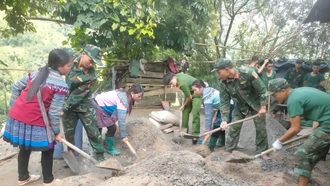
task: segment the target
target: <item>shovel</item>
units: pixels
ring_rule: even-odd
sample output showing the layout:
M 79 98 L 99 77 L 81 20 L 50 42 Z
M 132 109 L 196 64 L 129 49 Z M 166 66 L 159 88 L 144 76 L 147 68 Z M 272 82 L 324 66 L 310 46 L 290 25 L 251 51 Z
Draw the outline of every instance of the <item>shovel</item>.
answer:
M 122 168 L 121 164 L 116 160 L 114 159 L 110 159 L 102 162 L 98 164 L 98 161 L 95 159 L 90 155 L 86 153 L 77 147 L 70 143 L 64 139 L 62 139 L 62 143 L 66 145 L 77 152 L 94 163 L 96 167 L 107 169 L 114 170 L 121 170 Z
M 182 133 L 179 135 L 187 139 L 193 139 L 198 138 L 211 134 L 220 130 L 222 130 L 222 128 L 220 127 L 218 128 L 217 128 L 213 130 L 206 132 L 197 136 L 186 133 Z M 258 117 L 258 114 L 252 116 L 242 119 L 243 120 L 238 120 L 230 123 L 229 125 L 228 123 L 228 127 L 233 125 L 247 121 L 255 118 Z
M 132 153 L 136 156 L 137 156 L 137 154 L 133 147 L 131 145 L 128 141 L 125 142 L 126 144 L 129 148 Z
M 275 151 L 275 148 L 271 148 L 267 150 L 262 152 L 262 153 L 256 155 L 251 157 L 252 156 L 248 157 L 249 156 L 243 157 L 232 157 L 227 160 L 226 161 L 226 162 L 237 163 L 246 163 L 260 157 L 269 153 Z M 305 138 L 309 137 L 310 134 L 306 134 L 306 135 L 301 136 L 287 141 L 283 143 L 283 146 L 287 145 L 300 140 Z
M 165 100 L 163 101 L 161 101 L 162 106 L 164 110 L 170 110 L 170 105 L 168 101 L 167 101 L 166 86 L 164 86 L 164 96 Z
M 72 152 L 73 151 L 68 151 L 67 145 L 63 144 L 63 152 L 61 154 L 63 158 L 69 167 L 71 169 L 73 173 L 78 174 L 80 171 L 80 166 L 77 160 Z M 62 118 L 60 118 L 60 131 L 63 138 L 66 142 L 65 138 L 63 126 Z
M 187 129 L 185 128 L 184 130 L 182 127 L 182 112 L 180 109 L 180 119 L 179 128 L 174 130 L 174 136 L 177 137 L 181 136 L 182 133 L 186 133 Z M 193 139 L 192 137 L 191 139 Z M 184 131 L 186 132 L 183 132 Z

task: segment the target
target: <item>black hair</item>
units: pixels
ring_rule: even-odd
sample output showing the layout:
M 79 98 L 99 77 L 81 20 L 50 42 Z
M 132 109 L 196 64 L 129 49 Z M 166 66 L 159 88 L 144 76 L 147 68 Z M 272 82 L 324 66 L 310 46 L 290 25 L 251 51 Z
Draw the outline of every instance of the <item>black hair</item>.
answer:
M 315 62 L 311 65 L 314 66 L 320 66 L 320 63 L 319 62 Z
M 165 85 L 169 85 L 170 81 L 172 80 L 175 75 L 174 73 L 170 72 L 169 72 L 163 76 L 163 81 Z
M 138 83 L 134 83 L 128 90 L 124 90 L 124 89 L 122 90 L 126 91 L 127 100 L 129 105 L 128 111 L 129 115 L 130 113 L 131 115 L 132 107 L 134 104 L 134 99 L 133 101 L 131 93 L 136 94 L 142 93 L 142 95 L 144 94 L 144 90 L 142 86 Z
M 296 60 L 296 63 L 301 64 L 305 61 L 304 60 L 299 58 L 299 59 Z
M 269 59 L 267 65 L 270 64 L 274 64 L 274 61 L 271 59 Z
M 253 56 L 251 59 L 251 61 L 258 61 L 259 59 L 259 57 L 257 56 Z
M 40 68 L 39 72 L 37 76 L 32 82 L 30 87 L 28 91 L 28 93 L 26 97 L 26 101 L 28 101 L 32 99 L 38 91 L 41 85 L 43 85 L 46 81 L 48 77 L 49 73 L 49 68 L 57 71 L 58 69 L 58 67 L 60 67 L 70 62 L 70 58 L 69 54 L 65 51 L 61 49 L 54 49 L 49 53 L 48 58 L 48 62 L 44 67 Z
M 316 88 L 324 92 L 326 92 L 326 88 L 325 90 L 324 86 L 320 85 L 315 85 L 314 88 Z
M 205 88 L 206 87 L 205 83 L 201 80 L 195 80 L 192 84 L 192 86 L 194 86 L 198 88 L 203 88 L 201 87 Z

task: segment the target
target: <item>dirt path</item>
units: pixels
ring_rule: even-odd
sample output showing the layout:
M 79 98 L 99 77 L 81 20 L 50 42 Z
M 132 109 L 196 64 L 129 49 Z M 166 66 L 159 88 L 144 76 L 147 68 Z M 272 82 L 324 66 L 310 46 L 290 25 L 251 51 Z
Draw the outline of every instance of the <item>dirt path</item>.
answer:
M 108 185 L 137 186 L 143 185 L 150 186 L 166 186 L 175 185 L 179 186 L 198 185 L 220 185 L 229 186 L 236 185 L 271 186 L 275 185 L 282 186 L 297 185 L 298 177 L 292 173 L 293 163 L 293 155 L 295 148 L 290 148 L 271 154 L 271 160 L 263 161 L 259 159 L 246 163 L 227 163 L 223 148 L 219 148 L 211 153 L 206 146 L 200 145 L 192 146 L 190 140 L 181 139 L 177 140 L 173 140 L 173 134 L 164 134 L 146 119 L 143 116 L 147 117 L 151 110 L 135 110 L 128 119 L 127 130 L 130 142 L 137 152 L 137 157 L 134 157 L 127 147 L 116 137 L 116 146 L 121 153 L 121 156 L 111 156 L 107 155 L 108 158 L 116 158 L 125 168 L 123 172 L 117 173 L 111 171 L 95 168 L 88 160 L 78 157 L 82 165 L 82 175 L 74 176 L 70 170 L 62 168 L 62 160 L 55 160 L 54 165 L 54 174 L 56 178 L 64 179 L 56 185 L 81 186 L 104 186 Z M 17 181 L 17 155 L 15 157 L 0 163 L 0 185 L 16 185 Z M 247 122 L 243 126 L 238 150 L 253 155 L 254 153 L 254 143 L 255 133 L 253 122 Z M 310 186 L 328 185 L 329 172 L 330 162 L 328 157 L 327 161 L 318 163 L 313 172 L 313 178 Z M 42 155 L 38 152 L 32 154 L 29 167 L 30 172 L 41 174 L 40 155 Z M 268 134 L 271 141 L 285 131 L 282 128 L 275 125 L 268 119 L 268 128 L 271 128 Z M 1 140 L 0 141 L 0 158 L 17 150 Z M 88 152 L 92 151 L 85 141 L 83 149 Z M 42 181 L 40 180 L 34 184 L 30 184 L 37 186 L 42 185 Z

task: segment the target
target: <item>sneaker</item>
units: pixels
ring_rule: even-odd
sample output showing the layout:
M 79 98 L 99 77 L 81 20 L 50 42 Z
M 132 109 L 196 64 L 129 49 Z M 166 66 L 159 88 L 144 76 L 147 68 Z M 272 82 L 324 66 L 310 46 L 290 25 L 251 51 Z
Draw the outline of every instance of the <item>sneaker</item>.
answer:
M 30 177 L 26 180 L 22 181 L 18 181 L 18 185 L 20 186 L 28 184 L 36 181 L 40 179 L 41 176 L 39 175 L 30 175 Z

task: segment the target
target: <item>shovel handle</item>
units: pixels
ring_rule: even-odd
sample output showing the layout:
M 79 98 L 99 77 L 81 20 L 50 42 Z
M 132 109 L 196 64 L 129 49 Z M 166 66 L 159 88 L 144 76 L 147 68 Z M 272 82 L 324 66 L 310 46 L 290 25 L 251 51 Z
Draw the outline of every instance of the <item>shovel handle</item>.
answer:
M 287 141 L 282 144 L 284 146 L 292 143 L 305 138 L 309 137 L 310 134 L 307 134 L 293 139 L 291 139 Z M 255 155 L 254 158 L 257 158 L 261 156 L 269 153 L 275 150 L 275 148 L 271 148 L 267 150 L 262 152 L 262 153 Z
M 128 141 L 125 142 L 126 144 L 134 155 L 136 155 L 136 151 L 134 149 Z
M 60 117 L 60 132 L 61 134 L 63 139 L 66 139 L 65 136 L 63 124 L 62 117 Z M 66 145 L 63 145 L 63 151 L 66 152 L 68 151 L 68 149 Z
M 81 150 L 75 146 L 64 139 L 62 139 L 62 143 L 63 143 L 80 154 L 86 158 L 90 160 L 94 163 L 96 164 L 97 162 L 97 160 L 95 159 L 90 155 Z
M 242 119 L 243 120 L 238 120 L 230 123 L 229 125 L 228 123 L 228 127 L 232 125 L 233 125 L 247 121 L 255 118 L 258 117 L 258 114 L 252 116 Z M 202 137 L 213 133 L 218 131 L 222 129 L 223 128 L 218 127 L 220 128 L 217 128 L 213 130 L 206 132 L 200 135 L 199 137 Z

